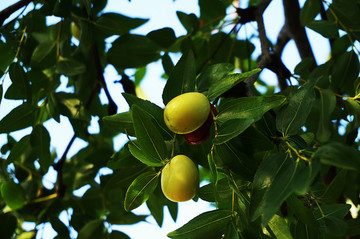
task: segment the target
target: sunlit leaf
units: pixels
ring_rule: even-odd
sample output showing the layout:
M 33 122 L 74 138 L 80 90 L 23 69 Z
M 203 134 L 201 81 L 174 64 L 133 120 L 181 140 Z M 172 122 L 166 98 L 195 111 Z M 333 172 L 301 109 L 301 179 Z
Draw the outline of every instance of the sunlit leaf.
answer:
M 133 122 L 134 126 L 135 134 L 137 138 L 137 142 L 142 151 L 147 155 L 148 154 L 152 158 L 157 160 L 157 162 L 161 162 L 165 160 L 167 153 L 167 149 L 162 136 L 155 126 L 151 120 L 151 116 L 149 115 L 137 105 L 133 105 L 131 108 Z
M 6 204 L 12 209 L 15 210 L 22 208 L 26 203 L 25 193 L 23 189 L 20 185 L 13 182 L 13 181 L 9 181 L 7 182 L 3 182 L 0 187 L 1 195 Z
M 214 84 L 211 85 L 207 93 L 207 97 L 208 97 L 210 101 L 215 99 L 228 90 L 232 88 L 239 83 L 256 74 L 260 72 L 262 70 L 257 68 L 251 71 L 243 73 L 239 73 L 233 74 L 226 76 Z
M 151 193 L 154 191 L 158 184 L 158 179 L 160 174 L 153 172 L 145 172 L 137 177 L 129 187 L 126 192 L 124 205 L 126 211 L 130 211 L 138 207 L 146 201 L 147 201 Z
M 259 96 L 255 97 L 244 97 L 236 99 L 230 100 L 223 104 L 219 109 L 219 114 L 215 119 L 221 123 L 233 119 L 254 119 L 254 122 L 258 120 L 268 111 L 273 108 L 280 106 L 284 102 L 286 98 L 282 96 L 269 96 L 271 97 L 263 96 Z

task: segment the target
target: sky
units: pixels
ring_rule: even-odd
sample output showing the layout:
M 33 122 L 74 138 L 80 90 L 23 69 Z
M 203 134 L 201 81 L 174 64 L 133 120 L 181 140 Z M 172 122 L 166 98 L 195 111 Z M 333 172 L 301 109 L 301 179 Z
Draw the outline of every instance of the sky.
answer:
M 199 8 L 196 0 L 156 0 L 152 1 L 144 0 L 110 0 L 104 12 L 117 12 L 132 17 L 149 18 L 150 20 L 144 25 L 134 30 L 133 33 L 146 34 L 151 31 L 165 27 L 170 27 L 174 29 L 177 37 L 187 33 L 177 18 L 176 11 L 199 15 Z M 173 222 L 166 208 L 165 219 L 162 229 L 158 227 L 155 221 L 151 216 L 147 218 L 147 222 L 143 222 L 129 226 L 115 226 L 114 229 L 123 231 L 133 239 L 154 238 L 165 239 L 167 233 L 181 226 L 191 219 L 203 212 L 213 209 L 208 203 L 200 200 L 197 202 L 191 201 L 179 204 L 179 213 L 177 223 Z M 162 91 L 166 81 L 161 78 L 163 71 L 160 61 L 147 66 L 147 72 L 141 86 L 149 100 L 164 108 L 162 101 Z M 51 147 L 60 156 L 73 135 L 73 131 L 69 122 L 65 117 L 61 117 L 60 125 L 53 120 L 46 121 L 45 125 L 51 136 Z M 273 0 L 264 14 L 264 21 L 269 39 L 274 43 L 284 21 L 281 0 Z M 109 66 L 105 69 L 105 79 L 109 90 L 119 108 L 118 112 L 128 111 L 127 104 L 120 94 L 122 90 L 121 85 L 112 83 L 120 78 L 116 71 L 113 67 Z M 316 45 L 314 49 L 316 58 L 318 64 L 325 62 L 328 56 L 329 48 L 328 42 L 312 31 L 308 30 L 311 44 Z M 286 47 L 282 56 L 286 66 L 292 71 L 300 59 L 294 43 L 290 42 Z M 2 99 L 0 107 L 0 119 L 21 102 Z M 45 186 L 51 188 L 56 181 L 56 172 L 51 168 L 43 182 Z M 87 146 L 84 141 L 77 138 L 67 157 L 73 156 L 81 148 Z M 246 26 L 246 32 L 244 26 L 238 35 L 245 40 L 245 33 L 249 35 L 256 30 L 256 23 L 251 23 Z M 276 75 L 265 69 L 261 77 L 271 84 L 276 84 Z M 47 225 L 43 234 L 39 233 L 38 238 L 52 238 L 57 234 Z M 115 150 L 119 150 L 126 141 L 125 135 L 120 135 L 114 140 Z M 24 135 L 31 133 L 31 128 L 10 134 L 18 140 Z M 99 129 L 95 116 L 89 129 L 89 133 L 97 133 Z M 61 213 L 61 220 L 67 225 L 71 210 Z M 148 210 L 144 204 L 133 212 L 141 214 L 149 214 Z M 58 91 L 71 91 L 66 85 L 66 78 L 64 77 Z M 0 10 L 16 1 L 12 0 L 1 1 Z M 4 92 L 10 83 L 10 79 L 6 77 L 3 82 Z M 0 134 L 0 146 L 6 141 L 6 134 Z M 108 174 L 112 171 L 104 169 L 100 174 Z M 87 188 L 77 191 L 77 195 L 83 194 Z M 236 9 L 229 9 L 229 14 L 234 13 Z M 28 230 L 35 225 L 27 224 Z M 58 19 L 49 18 L 49 23 Z M 173 61 L 177 60 L 178 56 L 173 55 Z M 257 43 L 257 50 L 259 54 L 259 44 Z M 75 237 L 77 232 L 72 232 Z M 128 71 L 130 75 L 134 72 Z M 107 98 L 103 96 L 104 102 Z

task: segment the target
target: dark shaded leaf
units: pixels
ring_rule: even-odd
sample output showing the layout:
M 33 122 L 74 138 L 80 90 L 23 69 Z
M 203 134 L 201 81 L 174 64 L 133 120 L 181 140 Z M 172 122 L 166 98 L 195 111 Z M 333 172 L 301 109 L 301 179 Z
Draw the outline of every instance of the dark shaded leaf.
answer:
M 36 149 L 36 152 L 39 158 L 40 168 L 45 172 L 47 172 L 49 167 L 53 162 L 52 161 L 50 150 L 50 136 L 47 130 L 43 125 L 39 124 L 34 127 L 34 128 L 32 132 L 30 140 L 32 147 Z
M 198 239 L 217 238 L 221 236 L 226 230 L 228 224 L 231 223 L 232 212 L 227 210 L 215 210 L 213 211 L 209 211 L 199 215 L 191 220 L 183 226 L 172 232 L 168 233 L 168 237 L 176 239 Z
M 339 36 L 337 24 L 334 22 L 332 22 L 324 20 L 316 20 L 314 21 L 308 22 L 306 26 L 318 33 L 322 35 L 323 37 L 331 39 L 337 38 Z M 318 1 L 317 1 L 317 2 L 321 3 Z
M 300 12 L 300 21 L 303 26 L 306 26 L 308 22 L 309 22 L 315 18 L 316 16 L 320 11 L 321 1 L 313 0 L 307 0 L 304 5 Z
M 287 103 L 282 106 L 279 111 L 277 115 L 276 122 L 277 129 L 285 135 L 293 135 L 297 133 L 300 129 L 300 127 L 304 125 L 307 118 L 310 112 L 313 103 L 315 99 L 314 87 L 317 81 L 318 80 L 308 80 L 302 87 L 298 89 L 291 95 L 287 101 Z
M 84 73 L 86 71 L 86 67 L 83 63 L 78 61 L 71 58 L 60 58 L 57 63 L 57 69 L 58 73 L 63 74 L 67 76 L 73 76 Z
M 165 106 L 170 100 L 179 95 L 187 92 L 191 92 L 195 90 L 196 67 L 195 63 L 194 54 L 190 51 L 189 51 L 183 55 L 175 66 L 170 75 L 165 86 L 162 96 L 163 100 Z
M 10 213 L 1 213 L 0 216 L 0 225 L 1 237 L 4 239 L 9 239 L 13 238 L 13 233 L 14 235 L 17 225 L 17 218 L 13 215 Z
M 111 12 L 109 13 L 105 13 L 100 16 L 97 20 L 95 25 L 97 29 L 104 33 L 105 33 L 106 36 L 117 35 L 123 35 L 127 33 L 131 30 L 136 28 L 142 25 L 148 21 L 148 19 L 135 18 L 131 18 L 117 13 L 113 13 Z
M 327 144 L 320 147 L 315 153 L 314 157 L 319 159 L 324 164 L 331 165 L 340 168 L 351 170 L 360 170 L 360 152 L 352 147 L 346 145 L 338 142 L 332 142 Z
M 30 135 L 26 135 L 19 141 L 14 145 L 7 159 L 7 163 L 9 163 L 9 164 L 15 161 L 20 161 L 23 154 L 27 152 L 28 149 L 30 149 Z
M 10 49 L 9 45 L 4 43 L 5 42 L 0 41 L 0 57 L 1 55 L 0 62 L 0 71 L 5 72 L 9 65 L 13 62 L 15 55 L 15 54 L 11 48 Z
M 104 124 L 110 129 L 116 132 L 117 133 L 124 133 L 131 136 L 135 136 L 135 132 L 133 126 L 133 124 L 130 111 L 126 111 L 128 112 L 125 112 L 109 116 L 105 116 L 103 119 Z
M 325 89 L 320 91 L 321 100 L 320 111 L 320 117 L 319 122 L 318 129 L 316 133 L 317 138 L 320 142 L 324 142 L 328 141 L 331 135 L 330 120 L 331 113 L 334 111 L 336 104 L 336 99 L 335 95 L 333 91 L 329 89 Z
M 171 28 L 165 27 L 167 28 L 164 28 L 152 31 L 147 34 L 148 39 L 149 38 L 157 44 L 165 49 L 168 48 L 176 42 L 176 38 L 174 30 Z
M 19 106 L 15 108 L 0 121 L 0 133 L 8 133 L 22 129 L 23 129 L 32 125 L 33 125 L 34 119 L 34 112 L 35 108 L 31 105 L 26 103 L 24 103 Z
M 145 36 L 129 34 L 125 34 L 120 36 L 115 42 L 113 42 L 112 46 L 108 52 L 108 61 L 118 69 L 135 68 L 144 66 L 149 63 L 155 61 L 160 58 L 157 45 L 155 43 Z
M 80 230 L 77 238 L 80 239 L 96 239 L 101 238 L 103 237 L 105 228 L 102 219 L 96 219 L 89 222 L 83 227 Z

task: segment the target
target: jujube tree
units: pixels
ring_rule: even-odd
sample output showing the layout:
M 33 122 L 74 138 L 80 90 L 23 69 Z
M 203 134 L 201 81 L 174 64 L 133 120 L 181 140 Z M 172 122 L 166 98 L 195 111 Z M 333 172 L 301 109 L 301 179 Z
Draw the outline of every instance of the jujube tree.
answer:
M 355 0 L 306 0 L 301 6 L 297 0 L 286 0 L 282 2 L 285 21 L 276 41 L 272 43 L 267 36 L 268 28 L 263 16 L 272 0 L 251 0 L 238 7 L 238 1 L 218 0 L 199 0 L 200 15 L 177 12 L 177 17 L 186 30 L 186 35 L 177 36 L 172 28 L 153 29 L 145 35 L 134 34 L 132 30 L 147 23 L 147 19 L 130 17 L 112 12 L 103 12 L 108 0 L 20 0 L 13 5 L 0 11 L 0 102 L 3 109 L 5 100 L 16 100 L 19 104 L 0 120 L 0 132 L 7 140 L 1 143 L 0 172 L 0 229 L 2 238 L 35 237 L 38 230 L 26 231 L 22 228 L 23 222 L 50 223 L 60 238 L 70 238 L 75 230 L 80 238 L 129 238 L 125 233 L 111 229 L 113 225 L 133 224 L 145 220 L 146 216 L 134 214 L 132 210 L 145 203 L 160 227 L 163 222 L 163 209 L 167 207 L 173 219 L 177 218 L 178 204 L 185 200 L 204 200 L 213 204 L 215 209 L 197 216 L 178 229 L 168 234 L 169 238 L 228 238 L 357 238 L 360 234 L 359 208 L 360 176 L 359 128 L 360 124 L 360 85 L 359 74 L 360 2 Z M 148 64 L 158 61 L 163 66 L 166 83 L 162 93 L 163 107 L 141 97 L 138 90 Z M 51 149 L 52 139 L 44 123 L 52 119 L 58 122 L 67 118 L 74 132 L 63 153 L 57 156 Z M 314 32 L 328 41 L 330 48 L 328 60 L 320 64 L 316 62 L 306 29 Z M 119 79 L 110 79 L 122 85 L 125 91 L 116 95 L 109 93 L 103 70 L 110 65 L 116 69 Z M 293 40 L 301 58 L 294 69 L 289 69 L 282 56 L 285 46 Z M 45 187 L 42 180 L 50 169 L 55 169 L 57 177 L 54 187 Z M 86 142 L 86 146 L 69 158 L 68 153 L 77 137 Z M 114 137 L 124 133 L 129 139 L 120 150 L 114 150 Z M 276 74 L 277 86 L 270 85 L 262 72 L 265 68 Z M 123 97 L 129 106 L 127 111 L 119 113 L 115 97 Z M 98 119 L 99 133 L 88 133 L 91 117 Z M 68 225 L 59 219 L 60 213 L 72 209 Z M 14 138 L 13 132 L 27 128 L 31 130 L 18 140 Z M 82 197 L 74 196 L 73 192 L 87 184 L 89 188 Z M 240 30 L 254 28 L 255 34 L 240 38 Z M 103 167 L 110 169 L 112 173 L 95 178 Z M 67 80 L 67 91 L 59 90 L 60 79 Z M 27 6 L 27 10 L 10 19 L 12 13 Z M 47 23 L 47 16 L 58 16 L 56 23 Z M 100 92 L 104 92 L 108 103 L 101 103 Z M 12 81 L 9 87 L 2 87 L 6 77 Z M 237 16 L 229 17 L 227 11 L 235 12 Z

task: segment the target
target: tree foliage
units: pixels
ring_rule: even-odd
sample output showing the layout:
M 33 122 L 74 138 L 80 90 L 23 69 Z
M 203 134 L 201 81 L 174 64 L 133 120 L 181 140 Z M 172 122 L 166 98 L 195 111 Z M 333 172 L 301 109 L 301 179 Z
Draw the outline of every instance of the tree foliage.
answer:
M 158 224 L 162 226 L 164 206 L 176 221 L 179 205 L 166 199 L 161 191 L 159 182 L 162 168 L 173 155 L 182 154 L 189 156 L 200 168 L 200 180 L 209 182 L 199 189 L 195 200 L 201 199 L 213 203 L 216 209 L 197 216 L 182 227 L 168 234 L 169 238 L 228 238 L 357 238 L 360 234 L 360 222 L 356 213 L 350 214 L 350 202 L 359 208 L 360 178 L 360 145 L 359 141 L 360 111 L 359 49 L 360 33 L 360 2 L 355 0 L 306 0 L 301 8 L 297 0 L 283 0 L 285 22 L 276 42 L 271 42 L 267 37 L 263 16 L 272 0 L 250 0 L 245 8 L 235 7 L 229 0 L 199 0 L 200 15 L 177 12 L 178 19 L 187 31 L 186 35 L 176 36 L 172 28 L 154 29 L 145 35 L 133 34 L 132 30 L 146 23 L 148 19 L 135 18 L 115 13 L 103 12 L 108 0 L 21 0 L 0 12 L 0 102 L 4 108 L 2 98 L 22 102 L 0 120 L 0 133 L 7 135 L 7 142 L 1 142 L 0 175 L 0 229 L 2 238 L 33 238 L 38 231 L 25 231 L 22 227 L 23 222 L 49 223 L 58 234 L 57 238 L 70 238 L 73 230 L 78 233 L 78 238 L 130 238 L 122 232 L 110 229 L 112 225 L 134 224 L 144 220 L 149 215 L 136 215 L 131 211 L 145 203 Z M 167 80 L 162 96 L 164 105 L 179 94 L 195 91 L 205 94 L 217 110 L 209 139 L 200 145 L 188 145 L 184 138 L 169 131 L 163 120 L 163 108 L 137 95 L 136 91 L 145 73 L 143 68 L 153 62 L 161 63 L 164 70 L 163 77 Z M 63 154 L 58 156 L 50 149 L 52 139 L 44 123 L 51 119 L 60 122 L 60 117 L 68 119 L 74 132 Z M 125 90 L 122 95 L 130 108 L 127 112 L 119 112 L 111 94 L 104 78 L 104 68 L 111 64 L 121 76 L 120 82 Z M 328 60 L 319 66 L 316 62 L 305 29 L 310 29 L 329 41 L 331 48 Z M 296 69 L 287 69 L 281 57 L 284 48 L 289 41 L 294 41 L 301 57 Z M 57 178 L 53 188 L 45 188 L 42 180 L 51 167 L 57 171 Z M 240 28 L 250 24 L 256 26 L 257 34 L 249 39 L 242 39 L 239 35 Z M 276 87 L 270 86 L 260 73 L 265 68 L 274 72 L 279 80 Z M 126 134 L 130 139 L 120 150 L 114 151 L 113 138 L 119 134 Z M 69 158 L 68 153 L 77 137 L 88 145 Z M 89 134 L 88 127 L 92 116 L 97 116 L 100 129 L 98 134 Z M 59 219 L 60 212 L 73 210 L 68 226 Z M 18 141 L 13 138 L 12 133 L 30 127 L 31 130 Z M 60 78 L 67 78 L 67 86 L 73 91 L 59 92 Z M 91 186 L 82 197 L 74 196 L 73 191 L 87 185 Z M 100 177 L 100 182 L 95 181 L 95 177 L 104 166 L 113 172 Z M 9 20 L 12 13 L 27 6 L 28 10 Z M 53 24 L 47 24 L 47 16 L 56 16 L 59 20 Z M 226 9 L 235 9 L 237 16 L 229 19 Z M 6 90 L 2 84 L 8 75 L 12 84 Z M 100 89 L 105 92 L 107 103 L 101 104 Z M 126 74 L 128 69 L 135 69 L 135 77 Z M 176 63 L 173 56 L 182 56 Z

